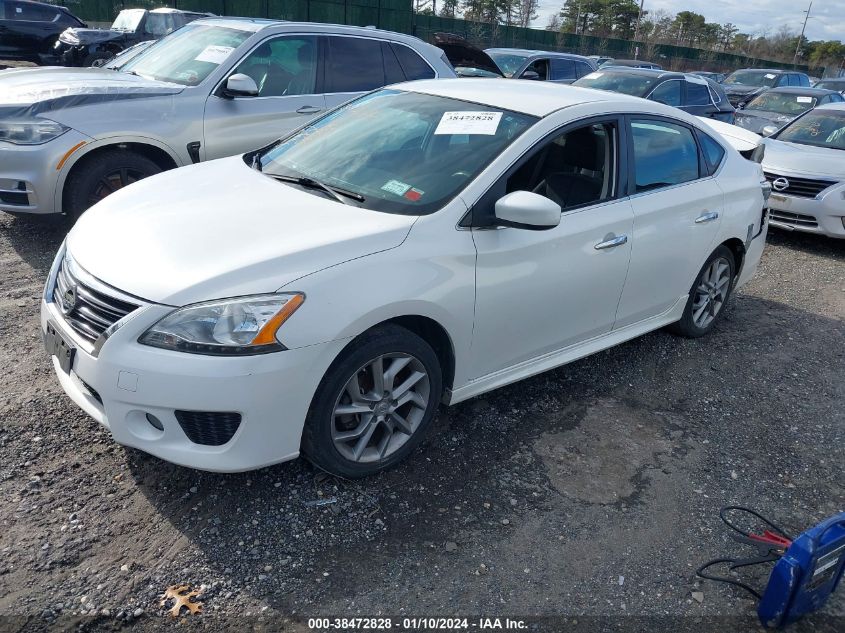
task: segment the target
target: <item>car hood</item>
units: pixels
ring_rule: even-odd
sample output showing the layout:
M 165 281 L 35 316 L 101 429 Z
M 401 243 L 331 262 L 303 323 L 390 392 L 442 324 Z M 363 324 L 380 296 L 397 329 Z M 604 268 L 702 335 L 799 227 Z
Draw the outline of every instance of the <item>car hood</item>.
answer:
M 0 117 L 32 116 L 55 110 L 82 105 L 127 99 L 177 94 L 184 90 L 183 86 L 146 79 L 135 75 L 99 68 L 76 68 L 44 67 L 4 71 L 0 76 Z
M 80 266 L 110 286 L 152 302 L 179 306 L 212 299 L 272 292 L 310 273 L 354 259 L 401 245 L 417 217 L 384 213 L 342 204 L 319 193 L 312 193 L 281 183 L 248 167 L 239 156 L 182 168 L 152 177 L 118 191 L 90 209 L 80 219 L 67 238 L 68 251 Z
M 99 29 L 77 28 L 68 28 L 60 35 L 59 39 L 63 42 L 72 45 L 76 45 L 73 40 L 78 40 L 78 45 L 85 45 L 123 39 L 126 33 L 122 31 Z
M 741 110 L 736 113 L 736 124 L 759 134 L 765 126 L 774 124 L 779 128 L 796 117 L 788 115 L 780 113 L 769 111 L 756 110 L 752 111 L 746 110 Z
M 744 84 L 728 84 L 722 83 L 721 85 L 727 94 L 740 95 L 746 95 L 765 89 L 760 87 L 743 85 Z
M 462 68 L 467 69 L 464 73 L 456 72 L 460 76 L 491 76 L 504 77 L 502 71 L 491 57 L 484 51 L 474 46 L 462 37 L 449 33 L 438 33 L 433 33 L 433 44 L 443 51 L 449 61 L 456 70 Z M 473 74 L 472 69 L 476 69 L 486 74 Z
M 763 141 L 766 147 L 763 162 L 764 169 L 768 171 L 785 171 L 789 173 L 802 174 L 812 177 L 832 177 L 841 179 L 845 178 L 845 151 L 782 141 L 770 138 Z

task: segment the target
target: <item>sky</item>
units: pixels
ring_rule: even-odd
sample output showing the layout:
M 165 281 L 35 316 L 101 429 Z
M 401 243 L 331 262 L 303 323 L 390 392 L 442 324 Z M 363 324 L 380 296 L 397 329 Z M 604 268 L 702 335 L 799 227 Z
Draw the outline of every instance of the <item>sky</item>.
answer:
M 645 11 L 655 11 L 660 9 L 673 13 L 688 10 L 704 15 L 708 22 L 733 23 L 744 33 L 760 34 L 767 30 L 773 34 L 784 24 L 791 27 L 796 33 L 800 32 L 809 0 L 645 0 Z M 839 40 L 845 42 L 845 0 L 814 0 L 805 33 L 810 40 Z M 549 16 L 559 11 L 565 0 L 540 0 L 539 16 L 532 26 L 543 27 L 547 23 Z

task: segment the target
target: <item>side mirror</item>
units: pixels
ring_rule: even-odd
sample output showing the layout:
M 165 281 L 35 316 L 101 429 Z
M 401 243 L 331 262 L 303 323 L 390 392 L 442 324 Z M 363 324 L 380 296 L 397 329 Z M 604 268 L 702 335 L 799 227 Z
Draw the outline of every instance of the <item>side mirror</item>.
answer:
M 559 226 L 561 214 L 561 207 L 551 200 L 538 194 L 526 191 L 515 191 L 499 199 L 495 204 L 495 214 L 498 225 L 514 228 L 530 230 L 546 230 Z
M 225 88 L 225 94 L 230 97 L 239 96 L 245 96 L 249 97 L 259 95 L 259 90 L 257 84 L 250 76 L 241 73 L 237 73 L 230 76 L 227 80 Z
M 779 128 L 773 125 L 767 125 L 761 129 L 761 135 L 765 137 L 770 136 L 776 132 Z
M 532 80 L 539 80 L 540 76 L 537 72 L 529 69 L 523 72 L 520 77 L 521 79 Z

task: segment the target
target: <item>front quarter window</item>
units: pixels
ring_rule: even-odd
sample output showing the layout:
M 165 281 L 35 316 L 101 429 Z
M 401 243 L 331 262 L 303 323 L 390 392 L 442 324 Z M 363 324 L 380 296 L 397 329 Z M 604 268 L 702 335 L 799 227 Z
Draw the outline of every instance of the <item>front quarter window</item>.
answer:
M 307 184 L 317 182 L 344 192 L 362 207 L 374 210 L 407 215 L 424 215 L 442 208 L 511 143 L 536 121 L 535 117 L 489 106 L 437 96 L 385 89 L 360 98 L 322 118 L 257 157 L 257 166 L 269 177 L 277 176 L 288 184 L 297 179 Z M 322 195 L 313 187 L 307 191 Z

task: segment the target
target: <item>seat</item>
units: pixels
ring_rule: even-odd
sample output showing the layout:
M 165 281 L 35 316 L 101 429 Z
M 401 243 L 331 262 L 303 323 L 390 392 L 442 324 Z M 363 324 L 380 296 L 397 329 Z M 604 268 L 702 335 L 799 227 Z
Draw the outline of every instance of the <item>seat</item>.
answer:
M 565 144 L 551 143 L 542 168 L 545 177 L 533 188 L 534 192 L 549 198 L 565 209 L 599 200 L 603 198 L 605 162 L 605 139 L 594 132 L 592 127 L 583 127 L 572 132 L 565 137 Z

